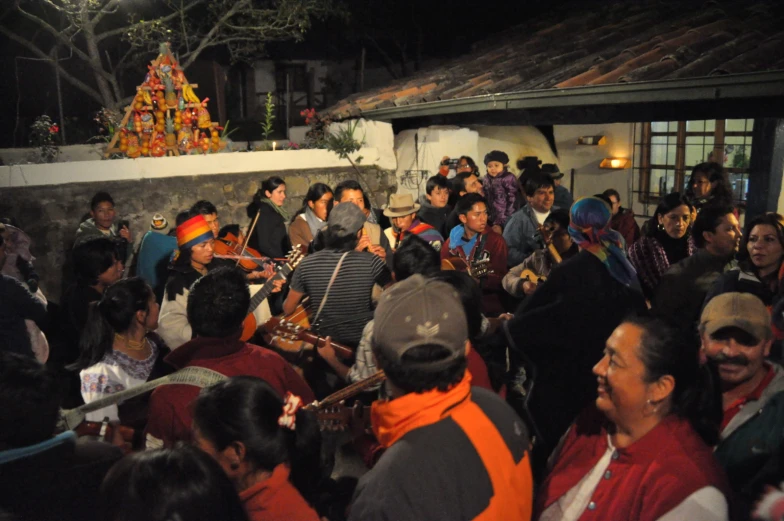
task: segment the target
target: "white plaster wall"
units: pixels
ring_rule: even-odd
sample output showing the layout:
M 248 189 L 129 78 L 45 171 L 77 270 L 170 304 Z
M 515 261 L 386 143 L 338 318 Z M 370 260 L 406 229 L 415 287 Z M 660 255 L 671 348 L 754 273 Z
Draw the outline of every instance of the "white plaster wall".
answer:
M 30 164 L 10 166 L 0 166 L 0 188 L 65 184 L 70 183 L 144 179 L 200 175 L 279 171 L 321 168 L 347 167 L 347 160 L 341 159 L 334 153 L 327 150 L 307 150 L 285 151 L 278 150 L 273 152 L 244 152 L 172 157 L 127 159 L 45 164 Z M 363 156 L 362 165 L 376 165 L 381 169 L 394 170 L 395 166 L 375 148 L 364 147 L 351 157 Z
M 598 194 L 609 188 L 615 188 L 621 195 L 623 206 L 628 207 L 631 200 L 632 180 L 633 124 L 619 123 L 621 124 L 591 125 L 559 125 L 554 127 L 555 140 L 559 155 L 557 164 L 564 174 L 563 185 L 570 188 L 571 177 L 570 170 L 575 169 L 574 198 Z M 601 160 L 609 157 L 629 158 L 628 169 L 618 170 L 599 169 Z M 600 146 L 576 145 L 579 136 L 592 136 L 603 135 L 607 138 L 607 144 Z
M 394 136 L 394 150 L 397 160 L 397 184 L 399 193 L 410 193 L 417 197 L 425 192 L 425 186 L 427 178 L 437 173 L 440 162 L 444 156 L 455 157 L 467 155 L 479 162 L 478 153 L 479 136 L 478 132 L 469 129 L 450 126 L 433 126 L 431 127 L 404 131 Z M 405 173 L 410 170 L 428 170 L 427 174 L 416 179 L 405 178 Z M 419 136 L 417 141 L 414 136 Z
M 552 163 L 557 162 L 546 139 L 535 127 L 525 126 L 479 126 L 475 128 L 479 135 L 478 152 L 474 158 L 479 166 L 483 177 L 486 172 L 483 161 L 486 154 L 491 151 L 498 150 L 505 152 L 509 157 L 509 170 L 516 174 L 520 173 L 516 166 L 517 160 L 527 156 L 536 156 L 544 163 Z
M 354 138 L 361 143 L 363 147 L 371 148 L 377 150 L 377 158 L 363 156 L 362 160 L 362 164 L 374 164 L 385 170 L 396 170 L 397 166 L 397 161 L 394 148 L 395 140 L 392 124 L 385 122 L 361 119 L 348 122 L 330 124 L 329 132 L 335 132 L 350 125 L 356 125 L 354 132 Z

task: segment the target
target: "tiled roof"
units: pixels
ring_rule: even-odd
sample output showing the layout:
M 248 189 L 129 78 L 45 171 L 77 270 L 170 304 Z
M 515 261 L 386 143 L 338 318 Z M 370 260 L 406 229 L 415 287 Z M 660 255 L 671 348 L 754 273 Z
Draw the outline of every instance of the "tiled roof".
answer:
M 352 95 L 324 111 L 336 119 L 357 117 L 368 111 L 483 95 L 671 79 L 682 79 L 784 69 L 784 3 L 776 0 L 758 1 L 711 1 L 702 3 L 686 0 L 662 2 L 649 0 L 637 2 L 627 1 L 605 4 L 598 2 L 578 2 L 540 20 L 528 20 L 526 24 L 499 34 L 477 45 L 472 53 L 438 67 L 392 83 L 384 87 Z

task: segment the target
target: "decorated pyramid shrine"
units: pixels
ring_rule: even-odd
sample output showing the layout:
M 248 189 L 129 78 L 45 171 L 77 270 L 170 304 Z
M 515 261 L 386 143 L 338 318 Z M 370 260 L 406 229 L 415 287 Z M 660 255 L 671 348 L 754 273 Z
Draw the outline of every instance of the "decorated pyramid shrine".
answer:
M 218 123 L 212 121 L 207 107 L 208 97 L 201 101 L 193 90 L 199 86 L 188 82 L 183 71 L 172 54 L 169 43 L 161 44 L 160 53 L 150 64 L 144 81 L 137 89 L 137 94 L 126 110 L 125 116 L 106 149 L 105 156 L 121 154 L 133 159 L 142 156 L 160 157 L 166 155 L 173 155 L 220 152 L 227 144 L 220 138 Z

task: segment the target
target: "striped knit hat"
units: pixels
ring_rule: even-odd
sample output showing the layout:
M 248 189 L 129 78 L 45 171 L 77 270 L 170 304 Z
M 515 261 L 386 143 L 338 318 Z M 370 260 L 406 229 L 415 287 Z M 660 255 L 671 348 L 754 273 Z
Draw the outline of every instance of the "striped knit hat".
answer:
M 178 247 L 180 250 L 185 249 L 189 249 L 196 245 L 206 241 L 214 237 L 212 230 L 202 215 L 197 215 L 178 226 L 176 231 Z

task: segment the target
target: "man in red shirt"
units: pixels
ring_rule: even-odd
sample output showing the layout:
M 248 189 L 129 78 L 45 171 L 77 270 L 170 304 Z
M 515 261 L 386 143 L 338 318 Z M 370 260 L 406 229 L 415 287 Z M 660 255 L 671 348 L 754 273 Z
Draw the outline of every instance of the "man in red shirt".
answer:
M 270 350 L 240 341 L 239 336 L 250 305 L 250 295 L 245 275 L 233 268 L 220 268 L 204 275 L 192 286 L 187 305 L 188 320 L 192 327 L 195 338 L 179 347 L 167 356 L 164 360 L 178 369 L 193 366 L 207 368 L 227 376 L 250 375 L 263 379 L 282 396 L 288 391 L 300 397 L 306 405 L 316 399 L 308 385 L 283 358 Z M 147 448 L 169 447 L 179 440 L 190 440 L 192 417 L 190 406 L 200 392 L 199 386 L 186 384 L 176 384 L 157 387 L 151 397 L 145 441 Z
M 718 460 L 725 468 L 732 487 L 741 504 L 740 510 L 746 514 L 767 484 L 781 481 L 781 455 L 784 442 L 784 371 L 781 366 L 767 360 L 772 342 L 771 317 L 762 301 L 756 296 L 746 293 L 726 293 L 713 297 L 703 311 L 699 326 L 703 357 L 718 370 L 722 391 L 723 413 L 720 438 L 715 453 Z

